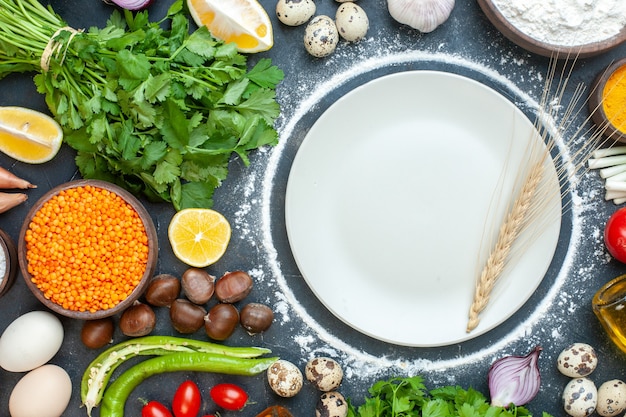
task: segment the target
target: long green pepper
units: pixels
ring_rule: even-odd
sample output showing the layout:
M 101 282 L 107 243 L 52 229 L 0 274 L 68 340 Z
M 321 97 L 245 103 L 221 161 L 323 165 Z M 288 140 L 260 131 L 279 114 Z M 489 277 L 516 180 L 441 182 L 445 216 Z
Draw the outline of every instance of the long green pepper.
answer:
M 249 359 L 243 358 L 235 358 L 217 354 L 180 352 L 148 359 L 130 368 L 116 379 L 105 392 L 102 402 L 100 413 L 100 417 L 123 417 L 126 400 L 134 389 L 143 381 L 150 376 L 168 372 L 188 371 L 201 372 L 212 372 L 225 374 L 250 376 L 259 374 L 271 366 L 278 358 L 274 357 Z
M 177 352 L 200 353 L 209 353 L 236 358 L 255 358 L 271 352 L 269 349 L 257 347 L 232 347 L 210 342 L 171 336 L 144 336 L 146 337 L 135 338 L 115 345 L 98 355 L 89 365 L 84 372 L 81 383 L 81 400 L 90 417 L 92 409 L 100 404 L 106 387 L 114 371 L 126 361 L 139 355 L 143 356 L 166 355 Z

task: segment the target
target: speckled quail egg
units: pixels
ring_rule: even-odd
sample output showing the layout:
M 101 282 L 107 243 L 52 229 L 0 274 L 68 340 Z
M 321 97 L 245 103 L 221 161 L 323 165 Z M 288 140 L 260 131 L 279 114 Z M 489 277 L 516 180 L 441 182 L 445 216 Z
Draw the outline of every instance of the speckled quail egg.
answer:
M 574 343 L 563 350 L 559 355 L 557 359 L 557 369 L 563 374 L 572 378 L 588 376 L 596 369 L 598 360 L 597 355 L 593 347 L 585 343 Z
M 335 21 L 339 35 L 348 42 L 355 42 L 364 38 L 369 28 L 369 20 L 364 10 L 358 5 L 352 2 L 345 2 L 338 7 L 335 18 Z
M 563 392 L 562 398 L 565 412 L 572 417 L 585 417 L 591 415 L 595 410 L 597 405 L 598 393 L 595 384 L 588 378 L 581 377 L 573 379 L 567 384 Z
M 338 31 L 334 21 L 329 16 L 323 15 L 317 15 L 308 24 L 305 29 L 304 40 L 304 46 L 308 53 L 315 57 L 321 58 L 329 55 L 334 52 L 338 43 L 339 37 Z
M 335 391 L 322 394 L 316 406 L 316 417 L 346 417 L 348 410 L 347 403 L 343 395 L 338 392 Z
M 338 362 L 331 358 L 325 357 L 319 357 L 309 360 L 305 367 L 305 375 L 308 381 L 312 383 L 317 389 L 324 392 L 328 392 L 337 389 L 341 383 L 343 376 L 343 371 Z
M 612 417 L 623 412 L 626 408 L 626 383 L 618 379 L 614 379 L 604 382 L 598 389 L 598 394 L 596 411 L 600 416 L 607 417 Z
M 273 363 L 267 370 L 267 377 L 270 388 L 278 395 L 285 398 L 292 397 L 299 393 L 303 385 L 303 375 L 296 365 L 288 361 L 280 359 Z
M 313 0 L 278 0 L 276 7 L 276 14 L 279 20 L 284 24 L 290 26 L 298 26 L 307 22 L 316 12 L 316 6 Z

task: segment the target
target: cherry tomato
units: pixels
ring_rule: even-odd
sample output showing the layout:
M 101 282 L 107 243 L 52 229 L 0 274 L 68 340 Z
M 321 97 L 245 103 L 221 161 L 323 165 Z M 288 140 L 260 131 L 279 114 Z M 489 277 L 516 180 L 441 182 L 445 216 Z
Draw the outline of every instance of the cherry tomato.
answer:
M 173 417 L 172 414 L 167 407 L 160 403 L 156 401 L 151 401 L 143 406 L 142 411 L 142 417 Z
M 243 409 L 248 400 L 248 395 L 242 388 L 234 384 L 226 383 L 222 383 L 214 386 L 210 391 L 210 396 L 217 405 L 227 410 L 232 410 L 234 411 Z
M 604 234 L 604 242 L 610 254 L 616 259 L 621 262 L 626 263 L 626 207 L 615 211 L 606 223 Z
M 201 394 L 199 388 L 193 381 L 187 380 L 180 385 L 175 393 L 172 403 L 172 407 L 175 417 L 196 417 L 201 407 Z

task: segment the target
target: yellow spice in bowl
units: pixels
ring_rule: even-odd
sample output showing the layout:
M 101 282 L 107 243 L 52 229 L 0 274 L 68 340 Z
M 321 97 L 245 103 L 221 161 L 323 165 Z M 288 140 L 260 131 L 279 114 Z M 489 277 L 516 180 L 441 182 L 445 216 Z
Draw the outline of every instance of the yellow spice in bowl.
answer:
M 93 312 L 110 309 L 128 297 L 141 280 L 147 266 L 149 248 L 147 235 L 143 222 L 132 206 L 114 192 L 94 186 L 86 185 L 60 191 L 43 204 L 33 217 L 25 234 L 28 269 L 32 281 L 48 299 L 68 310 Z
M 606 83 L 603 92 L 603 108 L 608 120 L 618 130 L 626 134 L 626 64 L 620 67 L 611 74 Z

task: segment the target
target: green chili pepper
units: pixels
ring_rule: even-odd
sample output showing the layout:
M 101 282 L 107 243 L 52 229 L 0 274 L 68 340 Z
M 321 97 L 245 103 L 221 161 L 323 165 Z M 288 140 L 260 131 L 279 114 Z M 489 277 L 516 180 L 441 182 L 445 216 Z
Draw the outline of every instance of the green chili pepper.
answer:
M 93 360 L 84 372 L 81 383 L 81 400 L 87 410 L 87 414 L 91 417 L 91 410 L 99 405 L 108 382 L 115 369 L 127 360 L 139 355 L 164 355 L 176 352 L 194 352 L 213 353 L 231 357 L 246 358 L 258 357 L 272 351 L 268 349 L 256 347 L 230 347 L 215 343 L 171 336 L 147 336 L 129 340 L 118 344 L 106 350 Z
M 249 358 L 235 358 L 219 354 L 192 352 L 180 352 L 151 358 L 137 364 L 127 370 L 119 376 L 115 380 L 106 390 L 103 397 L 100 413 L 100 417 L 123 417 L 126 400 L 134 389 L 143 381 L 150 376 L 167 372 L 187 371 L 202 372 L 211 372 L 235 375 L 255 375 L 264 371 L 279 358 L 275 357 L 247 359 Z

